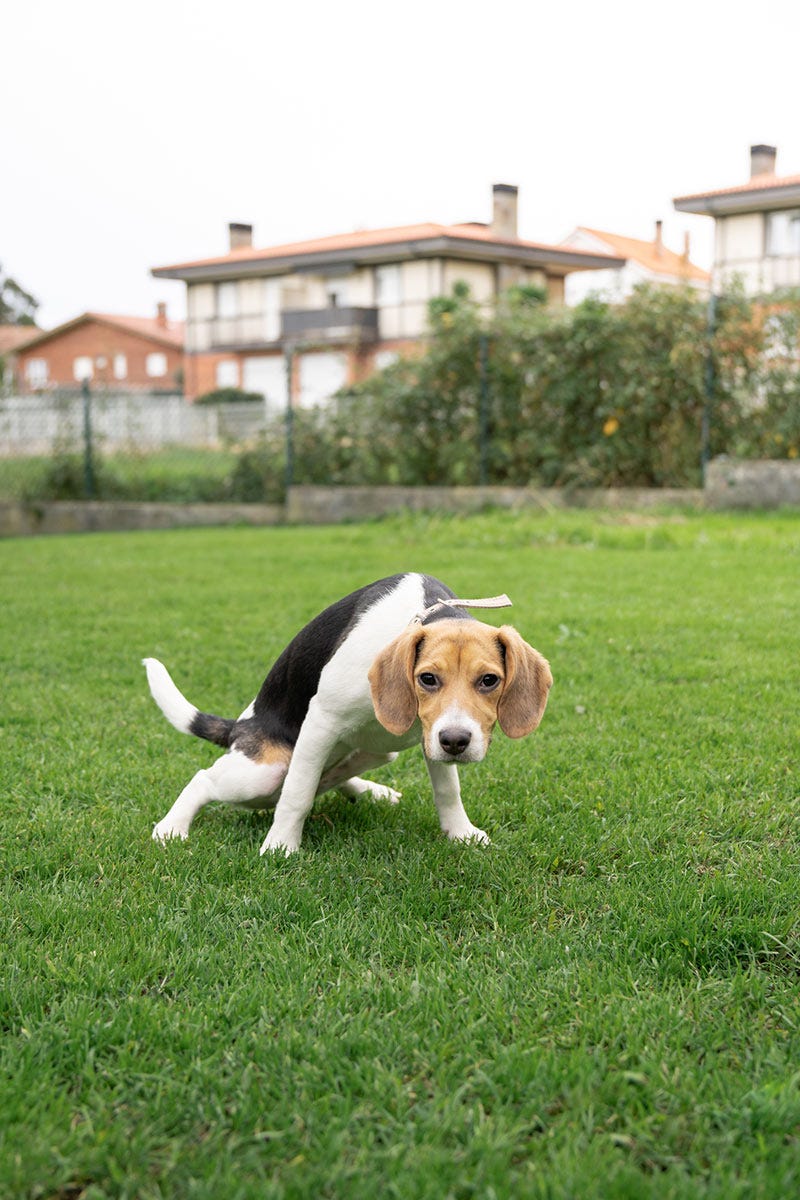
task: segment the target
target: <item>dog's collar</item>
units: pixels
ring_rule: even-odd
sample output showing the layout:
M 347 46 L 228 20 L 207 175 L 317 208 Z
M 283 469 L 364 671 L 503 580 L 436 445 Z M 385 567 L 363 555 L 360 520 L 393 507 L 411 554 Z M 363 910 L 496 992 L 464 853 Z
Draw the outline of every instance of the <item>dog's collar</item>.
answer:
M 512 606 L 512 602 L 505 593 L 491 598 L 473 599 L 440 598 L 422 612 L 414 617 L 411 624 L 421 624 L 429 617 L 444 607 L 469 608 L 499 608 Z

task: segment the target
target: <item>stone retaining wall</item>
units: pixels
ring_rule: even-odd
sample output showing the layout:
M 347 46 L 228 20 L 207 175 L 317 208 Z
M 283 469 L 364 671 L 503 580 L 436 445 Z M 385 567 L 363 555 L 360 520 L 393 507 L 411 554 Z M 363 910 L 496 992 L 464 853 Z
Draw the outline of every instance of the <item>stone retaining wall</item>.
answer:
M 286 506 L 259 504 L 181 504 L 84 501 L 28 503 L 0 502 L 0 536 L 21 536 L 34 534 L 170 528 L 221 525 L 332 524 L 363 520 L 405 511 L 474 512 L 492 506 L 511 510 L 581 508 L 639 511 L 665 507 L 713 508 L 773 508 L 787 506 L 800 508 L 800 461 L 738 462 L 722 458 L 708 464 L 705 489 L 546 489 L 499 487 L 339 487 L 307 486 L 290 488 Z
M 22 536 L 36 534 L 165 529 L 198 526 L 233 525 L 274 525 L 284 522 L 284 507 L 276 505 L 246 504 L 183 504 L 86 501 L 28 503 L 0 502 L 0 536 Z
M 489 507 L 548 510 L 573 507 L 641 510 L 664 506 L 703 507 L 703 492 L 699 489 L 546 489 L 499 487 L 410 487 L 304 486 L 291 488 L 287 504 L 287 520 L 291 523 L 323 524 L 356 521 L 403 511 L 441 511 L 455 513 L 470 513 Z
M 721 457 L 710 462 L 706 471 L 705 490 L 706 506 L 713 509 L 770 509 L 787 506 L 800 508 L 800 460 L 757 460 L 739 461 Z

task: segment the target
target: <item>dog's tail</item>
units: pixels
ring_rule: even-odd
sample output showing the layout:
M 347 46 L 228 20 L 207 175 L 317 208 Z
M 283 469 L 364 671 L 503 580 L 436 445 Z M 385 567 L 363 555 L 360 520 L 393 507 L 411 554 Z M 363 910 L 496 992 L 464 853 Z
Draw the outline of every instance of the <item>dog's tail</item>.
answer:
M 225 748 L 230 746 L 232 733 L 238 721 L 201 712 L 184 697 L 161 662 L 153 658 L 146 658 L 142 660 L 145 667 L 151 692 L 157 704 L 168 721 L 181 732 L 194 735 Z

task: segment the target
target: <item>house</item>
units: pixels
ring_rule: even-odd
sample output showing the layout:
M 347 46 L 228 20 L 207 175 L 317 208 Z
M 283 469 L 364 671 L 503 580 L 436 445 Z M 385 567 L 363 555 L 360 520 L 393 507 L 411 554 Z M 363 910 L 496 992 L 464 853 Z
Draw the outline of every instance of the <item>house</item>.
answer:
M 18 350 L 27 342 L 41 333 L 40 329 L 33 325 L 0 325 L 0 384 L 9 384 L 16 378 L 16 359 Z
M 738 277 L 749 295 L 769 294 L 783 288 L 800 286 L 800 175 L 778 176 L 776 172 L 777 151 L 774 146 L 759 144 L 750 147 L 750 177 L 747 182 L 729 187 L 675 198 L 673 202 L 676 211 L 713 216 L 715 224 L 714 261 L 712 271 L 712 286 L 715 293 L 723 292 Z
M 165 305 L 159 303 L 155 317 L 133 317 L 87 312 L 47 332 L 39 332 L 16 351 L 16 389 L 22 393 L 59 388 L 76 387 L 86 379 L 96 385 L 123 391 L 131 389 L 173 393 L 182 389 L 184 323 L 168 319 Z
M 688 285 L 706 293 L 710 285 L 710 275 L 690 260 L 688 233 L 684 237 L 684 247 L 680 255 L 664 245 L 662 221 L 658 220 L 655 224 L 654 240 L 648 241 L 579 225 L 564 241 L 563 245 L 595 252 L 615 255 L 625 260 L 621 266 L 569 277 L 566 282 L 566 303 L 575 304 L 593 293 L 607 300 L 620 301 L 629 296 L 638 284 Z
M 349 233 L 257 250 L 252 243 L 252 225 L 231 224 L 229 253 L 221 256 L 152 269 L 154 277 L 185 280 L 187 291 L 186 390 L 190 397 L 227 385 L 262 393 L 277 411 L 285 409 L 288 391 L 286 357 L 291 350 L 293 402 L 310 405 L 333 394 L 340 386 L 363 379 L 425 336 L 428 301 L 450 292 L 457 281 L 465 281 L 479 304 L 489 305 L 503 289 L 518 283 L 545 288 L 552 303 L 563 302 L 564 278 L 571 272 L 621 266 L 621 260 L 606 252 L 546 245 L 521 239 L 517 232 L 517 187 L 498 183 L 493 189 L 493 211 L 491 224 L 469 223 L 446 226 L 433 223 Z

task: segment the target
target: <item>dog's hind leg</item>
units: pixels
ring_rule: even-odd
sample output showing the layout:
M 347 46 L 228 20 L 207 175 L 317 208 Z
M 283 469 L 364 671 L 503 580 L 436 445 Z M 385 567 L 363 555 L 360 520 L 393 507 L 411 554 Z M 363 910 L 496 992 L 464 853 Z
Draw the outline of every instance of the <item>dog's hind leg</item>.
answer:
M 352 799 L 356 799 L 362 796 L 366 796 L 372 799 L 386 800 L 390 803 L 395 804 L 399 802 L 402 797 L 402 793 L 390 787 L 359 777 L 353 777 L 337 784 L 339 790 L 346 796 Z
M 288 758 L 270 762 L 256 762 L 240 752 L 232 751 L 219 759 L 208 769 L 200 770 L 185 787 L 167 814 L 155 827 L 152 835 L 155 840 L 163 841 L 177 837 L 186 840 L 192 822 L 199 811 L 212 800 L 232 804 L 246 804 L 261 799 L 267 800 L 279 791 L 288 767 Z

